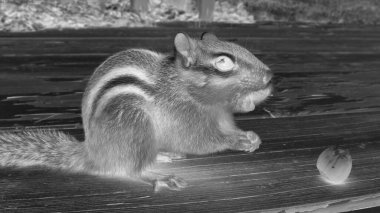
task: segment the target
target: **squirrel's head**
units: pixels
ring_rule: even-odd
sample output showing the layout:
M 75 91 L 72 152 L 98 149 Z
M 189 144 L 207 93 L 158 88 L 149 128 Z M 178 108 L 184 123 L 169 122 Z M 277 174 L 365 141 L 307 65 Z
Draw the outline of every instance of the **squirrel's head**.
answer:
M 189 93 L 199 100 L 206 103 L 247 104 L 242 102 L 251 102 L 247 105 L 254 105 L 241 108 L 238 107 L 237 111 L 252 111 L 255 105 L 263 101 L 271 92 L 271 87 L 270 82 L 272 75 L 269 68 L 246 49 L 236 44 L 229 42 L 220 40 L 214 35 L 210 33 L 203 33 L 200 40 L 191 38 L 185 34 L 180 33 L 175 36 L 174 43 L 176 54 L 176 65 L 178 70 L 181 70 L 181 78 L 188 86 Z

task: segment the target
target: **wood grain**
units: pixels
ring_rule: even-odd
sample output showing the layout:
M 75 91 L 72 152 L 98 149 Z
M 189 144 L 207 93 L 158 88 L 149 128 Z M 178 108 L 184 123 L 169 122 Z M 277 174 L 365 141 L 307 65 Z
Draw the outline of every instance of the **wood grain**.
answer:
M 178 23 L 172 22 L 170 23 L 159 23 L 159 30 L 153 27 L 125 28 L 111 28 L 101 29 L 97 28 L 91 29 L 76 29 L 54 30 L 47 30 L 36 32 L 0 32 L 0 37 L 6 38 L 33 37 L 150 37 L 154 38 L 159 37 L 172 37 L 179 32 L 186 32 L 191 35 L 196 35 L 200 36 L 202 32 L 212 32 L 222 37 L 242 37 L 240 36 L 275 38 L 295 38 L 293 37 L 308 38 L 312 37 L 337 38 L 343 37 L 350 38 L 377 38 L 380 31 L 380 27 L 375 25 L 370 26 L 356 25 L 319 25 L 295 23 L 295 24 L 288 23 L 248 24 L 237 24 L 215 23 L 210 24 L 206 23 L 184 23 L 182 22 Z
M 120 179 L 103 178 L 80 174 L 72 174 L 33 168 L 26 170 L 0 169 L 0 188 L 2 188 L 0 206 L 12 212 L 64 211 L 71 212 L 87 211 L 92 212 L 117 211 L 150 212 L 160 211 L 171 212 L 227 212 L 268 210 L 278 212 L 282 210 L 295 208 L 307 210 L 314 208 L 334 208 L 336 204 L 354 201 L 358 198 L 363 200 L 375 199 L 367 203 L 367 208 L 379 203 L 380 178 L 379 157 L 380 146 L 378 129 L 380 128 L 380 112 L 375 112 L 332 115 L 326 115 L 273 119 L 249 120 L 239 121 L 239 125 L 244 129 L 253 129 L 261 135 L 264 142 L 262 146 L 257 152 L 250 154 L 239 152 L 227 152 L 206 156 L 190 156 L 186 159 L 167 164 L 159 164 L 152 171 L 164 173 L 173 173 L 186 179 L 191 186 L 180 192 L 163 191 L 154 195 L 150 187 Z M 353 170 L 345 185 L 336 186 L 323 182 L 315 166 L 318 155 L 329 145 L 339 145 L 349 149 L 353 159 Z
M 152 39 L 149 37 L 106 37 L 102 38 L 94 37 L 62 38 L 58 37 L 56 38 L 2 38 L 0 41 L 0 50 L 1 56 L 10 56 L 51 55 L 74 54 L 78 55 L 89 54 L 109 54 L 120 51 L 126 48 L 145 48 L 155 50 L 161 52 L 165 52 L 172 51 L 173 47 L 173 38 L 169 37 L 159 37 Z M 342 53 L 354 52 L 363 53 L 378 53 L 380 50 L 380 38 L 374 38 L 363 39 L 359 38 L 353 39 L 339 38 L 325 39 L 317 38 L 253 38 L 248 37 L 239 37 L 225 38 L 240 44 L 253 52 L 257 54 L 270 53 L 277 53 L 281 52 L 286 53 L 291 52 L 302 53 L 306 52 L 323 53 L 329 52 Z
M 380 59 L 380 26 L 354 26 L 332 25 L 319 26 L 305 25 L 283 25 L 269 24 L 255 25 L 201 24 L 201 28 L 193 28 L 198 23 L 191 23 L 186 26 L 171 23 L 160 28 L 68 30 L 31 33 L 0 33 L 0 130 L 15 131 L 25 128 L 55 128 L 73 135 L 83 141 L 80 114 L 80 102 L 83 90 L 91 73 L 105 58 L 117 51 L 132 47 L 146 48 L 162 51 L 172 51 L 172 38 L 178 31 L 198 36 L 205 31 L 210 31 L 225 39 L 242 44 L 272 68 L 275 74 L 274 85 L 276 89 L 273 96 L 251 113 L 235 115 L 239 127 L 245 130 L 253 130 L 261 136 L 263 143 L 258 151 L 250 154 L 230 151 L 204 156 L 190 156 L 172 163 L 156 165 L 152 170 L 156 172 L 175 174 L 184 178 L 190 183 L 189 187 L 179 192 L 165 191 L 153 193 L 151 187 L 126 180 L 49 170 L 37 167 L 24 169 L 0 168 L 0 212 L 292 212 L 299 211 L 332 212 L 380 206 L 380 131 L 380 80 L 379 75 Z M 348 148 L 353 158 L 353 170 L 345 185 L 331 185 L 322 181 L 315 165 L 318 155 L 331 144 Z
M 265 62 L 270 65 L 275 74 L 274 82 L 275 90 L 273 96 L 251 113 L 237 116 L 248 116 L 252 118 L 263 118 L 272 116 L 279 117 L 347 112 L 376 111 L 380 110 L 380 81 L 378 76 L 380 64 L 378 60 L 380 54 L 362 54 L 358 53 L 344 54 L 321 54 L 311 53 L 307 54 L 293 53 L 284 54 L 282 53 L 257 55 Z M 0 126 L 19 125 L 23 126 L 38 125 L 48 125 L 70 123 L 80 123 L 80 103 L 83 91 L 89 77 L 95 68 L 104 60 L 107 56 L 85 56 L 51 56 L 15 57 L 0 57 L 0 107 L 5 110 L 0 111 Z

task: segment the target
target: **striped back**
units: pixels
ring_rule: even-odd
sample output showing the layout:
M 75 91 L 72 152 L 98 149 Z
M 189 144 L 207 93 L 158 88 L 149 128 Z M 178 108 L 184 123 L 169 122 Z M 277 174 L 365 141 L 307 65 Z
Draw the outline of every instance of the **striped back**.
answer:
M 114 98 L 120 95 L 129 94 L 137 95 L 148 101 L 153 101 L 154 99 L 155 74 L 158 67 L 159 61 L 162 56 L 154 52 L 148 50 L 132 49 L 117 54 L 107 59 L 104 63 L 99 66 L 91 77 L 85 91 L 82 102 L 82 115 L 84 128 L 88 130 L 89 125 L 102 111 L 105 106 Z

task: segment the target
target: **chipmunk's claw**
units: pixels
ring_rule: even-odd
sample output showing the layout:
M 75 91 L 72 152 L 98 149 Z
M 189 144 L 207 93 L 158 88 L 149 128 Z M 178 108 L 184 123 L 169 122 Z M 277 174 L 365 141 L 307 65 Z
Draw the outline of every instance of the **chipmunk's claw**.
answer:
M 237 149 L 240 150 L 249 152 L 253 152 L 257 149 L 258 149 L 261 143 L 261 139 L 260 138 L 257 134 L 252 131 L 249 131 L 245 132 L 240 136 L 238 145 Z
M 187 185 L 186 181 L 181 178 L 177 177 L 173 175 L 170 175 L 156 180 L 154 183 L 153 188 L 154 186 L 154 191 L 157 192 L 161 190 L 162 188 L 166 188 L 172 190 L 179 191 L 187 186 Z

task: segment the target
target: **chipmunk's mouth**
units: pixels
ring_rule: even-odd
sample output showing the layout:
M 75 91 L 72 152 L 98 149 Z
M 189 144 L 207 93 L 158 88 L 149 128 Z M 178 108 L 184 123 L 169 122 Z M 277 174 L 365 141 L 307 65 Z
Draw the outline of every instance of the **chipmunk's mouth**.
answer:
M 270 84 L 265 87 L 265 88 L 250 92 L 242 96 L 241 96 L 237 99 L 237 103 L 235 107 L 235 110 L 238 112 L 249 112 L 254 110 L 256 106 L 262 102 L 271 94 L 272 90 L 272 85 Z
M 262 102 L 269 96 L 271 95 L 273 88 L 272 84 L 269 84 L 264 88 L 253 92 L 248 95 L 255 105 L 257 105 Z

